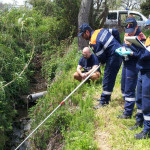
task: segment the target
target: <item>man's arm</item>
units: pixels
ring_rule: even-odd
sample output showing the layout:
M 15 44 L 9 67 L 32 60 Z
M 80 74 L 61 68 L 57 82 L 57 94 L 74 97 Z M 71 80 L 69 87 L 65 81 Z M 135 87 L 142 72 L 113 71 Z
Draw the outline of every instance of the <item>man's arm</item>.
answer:
M 77 67 L 77 72 L 78 72 L 81 77 L 82 75 L 82 70 L 81 72 L 82 67 L 83 66 L 79 65 Z
M 78 65 L 77 67 L 77 71 L 79 74 L 83 79 L 87 77 L 88 75 L 86 73 L 82 73 L 81 68 L 82 70 L 82 66 Z
M 96 67 L 97 69 L 98 65 L 94 65 L 91 70 L 90 70 L 87 72 L 86 73 L 87 76 L 93 72 Z

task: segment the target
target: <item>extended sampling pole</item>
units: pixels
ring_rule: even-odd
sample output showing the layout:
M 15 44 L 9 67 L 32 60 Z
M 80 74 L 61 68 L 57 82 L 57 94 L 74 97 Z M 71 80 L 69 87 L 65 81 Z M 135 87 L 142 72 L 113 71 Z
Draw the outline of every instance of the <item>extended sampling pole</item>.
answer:
M 63 105 L 68 98 L 81 86 L 85 81 L 89 79 L 89 77 L 101 66 L 99 65 L 98 67 L 93 70 L 94 71 L 90 73 L 92 74 L 88 74 L 90 75 L 86 77 L 73 91 L 59 104 L 46 118 L 32 131 L 25 139 L 15 150 L 17 150 L 20 146 L 21 148 L 21 146 L 34 132 L 48 119 L 59 107 Z

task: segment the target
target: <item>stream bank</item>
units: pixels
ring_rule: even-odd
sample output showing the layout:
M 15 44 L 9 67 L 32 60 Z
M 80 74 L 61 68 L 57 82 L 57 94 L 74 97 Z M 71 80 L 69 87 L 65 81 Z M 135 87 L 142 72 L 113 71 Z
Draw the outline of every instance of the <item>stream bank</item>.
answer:
M 17 114 L 15 118 L 14 119 L 13 125 L 13 129 L 11 133 L 10 134 L 10 139 L 8 142 L 6 150 L 14 150 L 27 136 L 30 131 L 31 125 L 32 120 L 29 118 L 28 114 L 28 110 L 35 105 L 36 105 L 36 100 L 33 100 L 28 98 L 30 94 L 38 93 L 47 90 L 47 85 L 46 81 L 42 76 L 41 70 L 42 66 L 42 56 L 40 55 L 36 55 L 32 61 L 32 63 L 34 67 L 34 74 L 30 81 L 30 89 L 28 95 L 20 95 L 18 101 L 20 101 L 20 104 L 19 104 L 14 108 L 17 112 Z M 27 140 L 19 149 L 19 150 L 23 150 L 30 149 L 30 144 Z

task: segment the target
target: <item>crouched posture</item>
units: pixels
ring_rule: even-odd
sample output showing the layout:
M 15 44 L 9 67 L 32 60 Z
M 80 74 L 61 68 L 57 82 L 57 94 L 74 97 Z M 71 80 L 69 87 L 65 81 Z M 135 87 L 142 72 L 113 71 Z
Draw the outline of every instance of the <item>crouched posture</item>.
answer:
M 85 47 L 83 50 L 82 54 L 84 55 L 80 58 L 77 68 L 77 72 L 74 73 L 74 79 L 79 80 L 77 81 L 81 81 L 83 80 L 89 75 L 93 72 L 94 69 L 98 67 L 99 63 L 98 59 L 97 58 L 94 54 L 93 55 L 88 47 Z M 91 75 L 90 78 L 92 81 L 97 80 L 100 78 L 100 69 L 99 69 Z M 82 70 L 83 68 L 83 72 Z
M 104 29 L 104 28 L 93 31 L 92 31 L 91 27 L 87 24 L 82 24 L 79 29 L 79 33 L 78 36 L 82 36 L 85 40 L 90 40 L 90 46 L 100 62 L 102 63 L 106 63 L 104 72 L 103 81 L 103 92 L 101 95 L 100 102 L 101 103 L 94 108 L 97 109 L 108 104 L 109 104 L 110 99 L 113 89 L 115 82 L 116 77 L 121 65 L 122 60 L 120 56 L 119 55 L 115 53 L 115 49 L 121 47 L 120 43 L 114 37 L 109 31 L 108 29 Z

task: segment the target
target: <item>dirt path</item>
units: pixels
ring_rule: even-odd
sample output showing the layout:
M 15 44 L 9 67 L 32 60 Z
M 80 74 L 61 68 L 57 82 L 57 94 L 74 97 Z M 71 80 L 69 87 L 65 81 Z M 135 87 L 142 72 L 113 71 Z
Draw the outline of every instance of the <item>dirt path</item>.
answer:
M 119 87 L 115 87 L 117 88 L 114 88 L 114 91 L 112 95 L 112 100 L 108 106 L 103 108 L 98 109 L 95 114 L 96 118 L 95 127 L 96 127 L 95 132 L 95 140 L 97 144 L 98 150 L 111 150 L 113 149 L 113 145 L 112 145 L 110 140 L 112 136 L 111 136 L 113 128 L 114 128 L 114 124 L 113 123 L 114 119 L 112 119 L 112 116 L 117 119 L 117 118 L 114 114 L 115 110 L 116 112 L 116 107 L 120 107 L 121 110 L 121 103 L 116 100 L 121 95 L 121 91 L 120 91 Z M 100 94 L 99 92 L 94 95 L 97 95 L 93 98 L 95 99 L 94 105 L 97 105 L 99 102 L 95 100 L 100 98 Z
M 99 125 L 102 124 L 98 121 L 96 122 L 95 123 L 96 127 L 95 134 L 95 140 L 97 144 L 98 150 L 111 150 L 111 145 L 108 144 L 109 134 L 109 132 L 104 131 L 104 129 Z M 102 113 L 101 109 L 96 110 L 96 113 L 95 113 L 97 120 L 101 119 L 99 117 L 101 112 Z M 98 104 L 96 101 L 95 104 Z

